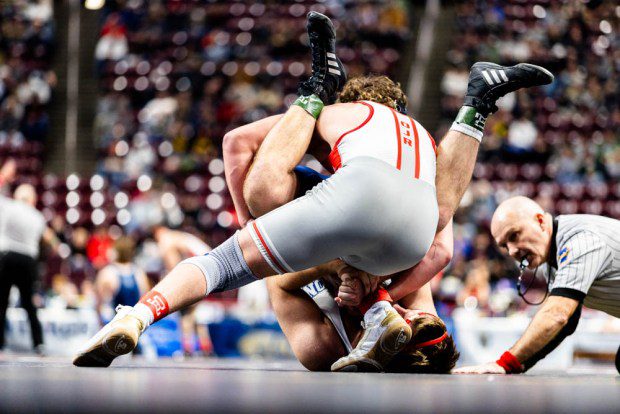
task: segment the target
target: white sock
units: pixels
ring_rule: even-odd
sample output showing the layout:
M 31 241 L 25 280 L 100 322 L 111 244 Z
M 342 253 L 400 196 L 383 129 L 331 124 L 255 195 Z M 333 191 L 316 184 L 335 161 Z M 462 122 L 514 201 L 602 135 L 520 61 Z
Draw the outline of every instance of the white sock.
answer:
M 143 324 L 143 331 L 147 329 L 154 320 L 154 316 L 150 308 L 142 303 L 138 303 L 134 305 L 132 310 L 129 314 L 139 319 Z

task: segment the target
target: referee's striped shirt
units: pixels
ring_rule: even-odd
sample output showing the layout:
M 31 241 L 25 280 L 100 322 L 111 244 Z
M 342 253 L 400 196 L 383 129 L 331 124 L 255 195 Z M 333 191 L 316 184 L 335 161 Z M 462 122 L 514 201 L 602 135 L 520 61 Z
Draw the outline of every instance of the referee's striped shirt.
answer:
M 584 303 L 587 307 L 600 310 L 616 317 L 620 317 L 620 221 L 606 217 L 591 215 L 560 215 L 554 221 L 554 227 L 547 269 L 551 268 L 551 295 L 570 297 Z

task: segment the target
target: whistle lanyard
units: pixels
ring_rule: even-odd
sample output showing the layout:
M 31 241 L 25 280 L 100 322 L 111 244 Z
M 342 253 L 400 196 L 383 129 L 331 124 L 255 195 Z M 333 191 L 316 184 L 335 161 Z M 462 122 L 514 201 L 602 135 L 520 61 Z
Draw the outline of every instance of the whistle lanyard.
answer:
M 525 295 L 529 290 L 533 284 L 536 280 L 537 275 L 539 267 L 537 266 L 535 270 L 531 281 L 526 286 L 524 291 L 522 292 L 521 288 L 522 284 L 522 278 L 525 271 L 530 262 L 526 259 L 524 259 L 520 262 L 519 267 L 520 273 L 519 273 L 517 285 L 517 290 L 518 294 L 528 305 L 537 306 L 541 304 L 545 301 L 548 296 L 549 292 L 549 281 L 545 278 L 545 294 L 543 298 L 538 302 L 531 302 L 527 299 L 526 299 Z

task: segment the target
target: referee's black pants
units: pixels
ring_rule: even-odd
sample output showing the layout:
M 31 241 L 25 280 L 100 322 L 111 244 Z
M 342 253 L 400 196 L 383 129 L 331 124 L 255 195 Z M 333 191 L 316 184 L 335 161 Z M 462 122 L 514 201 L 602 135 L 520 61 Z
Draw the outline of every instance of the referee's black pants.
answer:
M 6 315 L 10 290 L 13 284 L 19 288 L 21 306 L 26 310 L 30 323 L 33 346 L 36 347 L 43 343 L 42 330 L 32 298 L 34 289 L 34 284 L 38 277 L 38 272 L 37 261 L 29 256 L 14 252 L 2 252 L 0 255 L 0 350 L 4 347 Z

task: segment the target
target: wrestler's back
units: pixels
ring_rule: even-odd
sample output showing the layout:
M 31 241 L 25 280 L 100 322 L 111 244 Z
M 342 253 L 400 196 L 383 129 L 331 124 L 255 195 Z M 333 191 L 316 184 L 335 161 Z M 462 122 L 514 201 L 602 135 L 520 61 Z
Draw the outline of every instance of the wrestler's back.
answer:
M 414 178 L 423 180 L 434 186 L 436 167 L 436 152 L 434 140 L 422 125 L 413 119 L 384 105 L 367 101 L 338 104 L 325 107 L 318 120 L 317 131 L 324 141 L 329 144 L 331 151 L 328 158 L 335 171 L 353 158 L 367 156 L 379 159 L 404 172 Z

